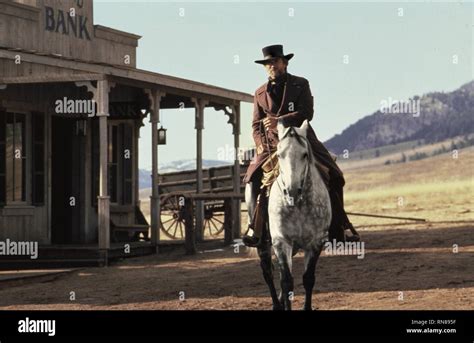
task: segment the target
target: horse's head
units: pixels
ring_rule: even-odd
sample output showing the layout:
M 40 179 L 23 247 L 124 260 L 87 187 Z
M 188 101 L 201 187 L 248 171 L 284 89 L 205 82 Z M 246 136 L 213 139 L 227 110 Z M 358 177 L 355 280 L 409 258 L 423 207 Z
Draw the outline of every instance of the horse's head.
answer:
M 303 194 L 303 189 L 307 174 L 309 170 L 309 163 L 311 159 L 311 152 L 307 136 L 307 132 L 309 125 L 306 119 L 300 127 L 284 127 L 280 119 L 277 126 L 278 130 L 279 142 L 277 148 L 279 163 L 281 187 L 285 197 L 290 205 L 299 201 Z

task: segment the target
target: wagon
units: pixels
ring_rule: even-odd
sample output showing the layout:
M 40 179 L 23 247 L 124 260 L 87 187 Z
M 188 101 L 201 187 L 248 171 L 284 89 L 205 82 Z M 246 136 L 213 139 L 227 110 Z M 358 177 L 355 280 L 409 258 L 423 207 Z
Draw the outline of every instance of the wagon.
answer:
M 202 225 L 195 224 L 196 227 L 202 227 L 202 232 L 196 232 L 197 239 L 212 238 L 217 238 L 222 236 L 225 227 L 226 217 L 226 207 L 230 204 L 232 199 L 244 200 L 244 183 L 242 182 L 249 162 L 245 161 L 240 166 L 240 192 L 236 194 L 233 187 L 234 169 L 234 165 L 229 165 L 209 168 L 202 170 L 203 180 L 203 190 L 201 194 L 197 194 L 197 171 L 193 170 L 165 173 L 159 175 L 160 213 L 160 228 L 162 233 L 169 239 L 180 240 L 185 238 L 185 223 L 186 217 L 181 200 L 183 196 L 191 197 L 195 199 L 203 201 L 203 210 Z M 194 216 L 194 222 L 198 218 Z

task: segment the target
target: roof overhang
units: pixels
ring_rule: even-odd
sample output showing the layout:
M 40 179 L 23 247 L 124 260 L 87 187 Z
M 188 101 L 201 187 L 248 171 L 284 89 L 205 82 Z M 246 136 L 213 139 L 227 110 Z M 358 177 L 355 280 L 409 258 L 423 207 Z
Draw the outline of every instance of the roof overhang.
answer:
M 220 98 L 223 103 L 236 102 L 244 102 L 253 103 L 253 95 L 186 79 L 171 76 L 138 69 L 132 68 L 120 68 L 115 66 L 70 60 L 54 56 L 50 56 L 38 55 L 32 52 L 16 51 L 0 49 L 0 59 L 14 60 L 20 54 L 23 62 L 52 66 L 71 70 L 71 73 L 61 74 L 53 74 L 20 76 L 10 77 L 0 77 L 0 85 L 65 82 L 109 80 L 113 82 L 121 83 L 146 89 L 158 89 L 162 91 L 185 96 L 219 100 Z

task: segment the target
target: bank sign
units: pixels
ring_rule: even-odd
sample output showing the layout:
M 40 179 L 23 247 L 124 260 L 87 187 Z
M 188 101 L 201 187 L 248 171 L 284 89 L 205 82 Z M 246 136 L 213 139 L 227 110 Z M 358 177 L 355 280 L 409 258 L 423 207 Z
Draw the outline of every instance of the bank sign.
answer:
M 65 0 L 67 1 L 44 0 L 44 23 L 46 31 L 85 40 L 91 40 L 92 16 L 92 0 Z

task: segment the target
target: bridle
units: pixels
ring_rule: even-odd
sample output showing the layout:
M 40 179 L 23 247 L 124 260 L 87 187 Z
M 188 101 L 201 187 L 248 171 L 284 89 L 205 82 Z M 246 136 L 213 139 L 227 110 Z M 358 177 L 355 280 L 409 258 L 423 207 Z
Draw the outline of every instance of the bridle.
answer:
M 307 149 L 307 153 L 308 157 L 305 165 L 304 176 L 298 189 L 298 195 L 296 200 L 293 204 L 298 202 L 302 200 L 303 194 L 303 190 L 306 183 L 307 177 L 309 173 L 309 169 L 312 161 L 311 150 L 309 142 L 307 138 L 299 135 L 291 127 L 284 136 L 280 139 L 280 143 L 291 131 L 296 135 L 296 139 L 303 139 L 306 143 Z M 281 192 L 287 197 L 289 196 L 287 188 L 282 179 L 283 178 L 277 177 L 276 182 Z M 280 175 L 283 175 L 281 168 L 279 170 Z

